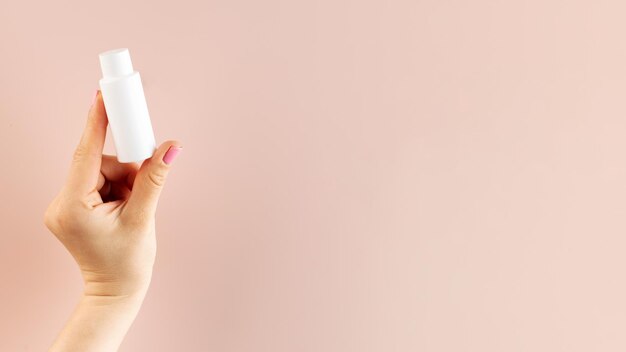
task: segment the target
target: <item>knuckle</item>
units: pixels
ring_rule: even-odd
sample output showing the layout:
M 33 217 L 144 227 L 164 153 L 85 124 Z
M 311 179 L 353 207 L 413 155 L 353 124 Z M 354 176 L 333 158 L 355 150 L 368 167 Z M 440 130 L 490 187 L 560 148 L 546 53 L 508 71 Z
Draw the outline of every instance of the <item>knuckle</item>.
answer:
M 93 158 L 101 158 L 101 155 L 95 152 L 81 140 L 81 141 L 75 150 L 73 154 L 73 162 L 80 162 L 86 159 Z
M 78 145 L 78 146 L 75 150 L 73 156 L 73 162 L 78 162 L 85 159 L 85 158 L 88 154 L 88 153 L 85 146 L 82 143 Z
M 63 214 L 60 210 L 57 202 L 54 202 L 47 208 L 44 214 L 44 223 L 49 230 L 56 233 L 62 228 L 62 224 L 65 222 L 62 218 Z
M 76 216 L 68 206 L 68 205 L 55 199 L 49 206 L 46 210 L 44 214 L 44 223 L 47 228 L 51 231 L 56 234 L 72 229 L 76 224 Z
M 148 182 L 151 186 L 156 188 L 160 188 L 165 184 L 166 176 L 166 171 L 160 168 L 157 168 L 157 169 L 150 171 L 147 175 Z
M 56 216 L 51 204 L 51 206 L 48 207 L 44 213 L 44 223 L 47 228 L 52 231 L 56 228 Z

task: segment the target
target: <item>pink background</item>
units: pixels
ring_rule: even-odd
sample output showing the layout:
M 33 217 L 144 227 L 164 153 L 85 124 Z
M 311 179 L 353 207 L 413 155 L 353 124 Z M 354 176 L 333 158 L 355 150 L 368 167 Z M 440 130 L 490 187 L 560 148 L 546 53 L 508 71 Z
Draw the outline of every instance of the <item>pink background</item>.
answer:
M 158 213 L 159 250 L 151 292 L 121 351 L 222 351 L 323 352 L 412 351 L 626 351 L 626 162 L 626 59 L 624 1 L 355 1 L 228 0 L 159 2 L 116 1 L 25 1 L 6 3 L 0 8 L 0 351 L 43 351 L 49 346 L 75 305 L 81 289 L 80 276 L 70 256 L 42 224 L 43 211 L 64 181 L 73 150 L 83 128 L 90 99 L 100 77 L 98 52 L 127 46 L 142 77 L 158 141 L 177 137 L 185 147 L 170 176 Z

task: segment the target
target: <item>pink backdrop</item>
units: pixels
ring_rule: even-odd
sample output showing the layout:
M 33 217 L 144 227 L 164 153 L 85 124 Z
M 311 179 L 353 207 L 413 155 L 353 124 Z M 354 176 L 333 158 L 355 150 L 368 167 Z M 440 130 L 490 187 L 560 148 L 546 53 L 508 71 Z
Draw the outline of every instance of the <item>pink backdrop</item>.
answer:
M 626 351 L 626 220 L 626 103 L 626 26 L 624 1 L 469 1 L 227 0 L 159 2 L 158 1 L 12 1 L 0 7 L 0 351 L 43 351 L 48 347 L 76 304 L 82 283 L 71 258 L 42 224 L 42 213 L 65 179 L 70 159 L 83 127 L 90 99 L 100 77 L 97 53 L 119 47 L 130 48 L 136 68 L 141 72 L 158 141 L 177 137 L 185 145 L 164 191 L 158 215 L 159 250 L 151 292 L 121 351 L 319 352 L 456 351 Z

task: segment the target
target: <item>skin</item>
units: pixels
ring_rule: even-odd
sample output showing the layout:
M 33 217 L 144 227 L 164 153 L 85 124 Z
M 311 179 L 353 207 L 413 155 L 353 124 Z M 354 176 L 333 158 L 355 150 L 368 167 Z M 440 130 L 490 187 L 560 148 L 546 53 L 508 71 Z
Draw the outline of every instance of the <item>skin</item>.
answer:
M 74 155 L 69 174 L 65 184 L 45 212 L 44 222 L 75 259 L 84 280 L 84 292 L 72 315 L 49 351 L 116 351 L 138 313 L 150 283 L 156 251 L 155 216 L 158 200 L 171 166 L 162 161 L 169 148 L 180 148 L 178 141 L 167 141 L 159 146 L 152 158 L 145 160 L 140 166 L 134 163 L 121 164 L 112 156 L 102 155 L 108 121 L 100 92 L 98 92 L 90 109 L 84 133 Z

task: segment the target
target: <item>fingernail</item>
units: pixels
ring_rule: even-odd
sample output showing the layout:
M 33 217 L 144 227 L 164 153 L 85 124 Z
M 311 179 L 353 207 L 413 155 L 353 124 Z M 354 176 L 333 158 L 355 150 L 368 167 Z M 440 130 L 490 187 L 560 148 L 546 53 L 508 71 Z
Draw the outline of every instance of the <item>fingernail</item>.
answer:
M 92 99 L 91 105 L 92 105 L 96 102 L 98 95 L 99 91 L 97 88 L 97 91 L 96 89 Z
M 170 146 L 170 147 L 162 159 L 165 164 L 170 165 L 175 159 L 182 149 L 182 147 L 174 146 Z

